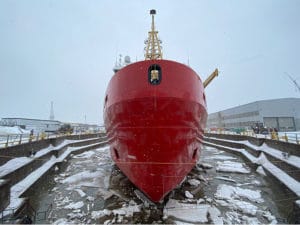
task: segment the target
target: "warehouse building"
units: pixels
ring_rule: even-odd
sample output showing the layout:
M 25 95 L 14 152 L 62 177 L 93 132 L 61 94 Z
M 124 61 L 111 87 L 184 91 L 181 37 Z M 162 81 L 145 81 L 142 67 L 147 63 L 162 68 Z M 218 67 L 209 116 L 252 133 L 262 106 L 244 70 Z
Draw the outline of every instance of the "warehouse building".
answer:
M 271 128 L 275 128 L 279 131 L 300 131 L 300 98 L 284 98 L 282 99 L 264 100 L 251 103 L 232 108 L 215 113 L 209 114 L 207 124 L 207 128 L 212 128 L 235 129 L 239 128 L 242 129 L 250 129 L 258 124 L 262 124 L 264 127 Z
M 22 128 L 23 129 L 29 130 L 33 130 L 35 133 L 46 132 L 55 132 L 59 129 L 62 124 L 60 121 L 52 120 L 28 119 L 30 118 L 2 118 L 1 122 L 0 120 L 0 125 L 3 126 L 18 126 Z

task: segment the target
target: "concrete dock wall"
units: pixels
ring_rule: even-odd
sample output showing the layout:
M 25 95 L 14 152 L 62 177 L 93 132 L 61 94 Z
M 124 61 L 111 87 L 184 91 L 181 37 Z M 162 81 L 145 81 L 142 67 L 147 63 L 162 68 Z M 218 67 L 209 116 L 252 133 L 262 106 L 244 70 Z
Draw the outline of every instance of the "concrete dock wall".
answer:
M 257 140 L 253 137 L 242 136 L 240 135 L 216 134 L 207 133 L 204 137 L 205 145 L 213 147 L 239 155 L 243 157 L 250 166 L 255 168 L 260 165 L 259 161 L 251 161 L 246 155 L 242 154 L 242 151 L 245 150 L 257 159 L 263 154 L 267 159 L 271 163 L 290 177 L 299 182 L 300 180 L 300 165 L 295 165 L 294 161 L 288 161 L 289 157 L 294 156 L 299 157 L 300 151 L 300 145 L 286 142 L 261 138 L 257 138 Z M 284 192 L 288 193 L 287 195 L 292 199 L 297 199 L 291 207 L 293 209 L 291 216 L 290 223 L 299 223 L 300 219 L 300 204 L 299 195 L 299 191 L 300 190 L 296 191 L 290 188 L 286 181 L 279 177 L 273 172 L 266 169 L 265 172 L 267 175 L 267 179 L 270 179 L 278 184 Z M 278 150 L 275 155 L 267 147 Z M 252 144 L 243 143 L 235 142 L 238 141 L 248 141 Z M 267 146 L 262 146 L 265 143 Z
M 20 194 L 19 198 L 23 199 L 27 199 L 32 191 L 36 190 L 39 186 L 54 170 L 56 166 L 61 167 L 71 154 L 79 154 L 85 151 L 103 146 L 107 144 L 105 133 L 101 134 L 76 135 L 61 137 L 54 139 L 43 140 L 2 149 L 0 151 L 8 156 L 3 162 L 19 157 L 27 157 L 29 153 L 35 152 L 37 153 L 42 149 L 49 147 L 51 143 L 54 147 L 48 151 L 42 152 L 40 153 L 40 157 L 31 156 L 32 160 L 18 168 L 12 169 L 12 171 L 7 171 L 7 173 L 0 178 L 0 213 L 9 205 L 11 193 L 10 192 L 11 187 L 24 179 L 32 172 L 40 168 L 54 156 L 58 159 L 46 170 L 28 186 L 24 187 Z M 22 200 L 22 204 L 12 210 L 13 214 L 16 215 L 20 212 L 26 210 L 26 204 Z M 66 140 L 73 140 L 73 142 L 68 142 L 62 143 Z M 17 156 L 13 156 L 14 152 Z
M 106 135 L 103 133 L 98 133 L 96 134 L 83 134 L 75 135 L 63 136 L 55 138 L 51 138 L 43 140 L 35 141 L 30 142 L 18 145 L 8 147 L 4 148 L 0 148 L 0 166 L 4 164 L 13 158 L 20 157 L 25 157 L 29 156 L 33 153 L 41 149 L 46 148 L 51 144 L 54 146 L 58 146 L 60 144 L 65 140 L 78 140 L 94 138 L 99 137 L 103 137 Z
M 2 177 L 0 177 L 0 179 L 10 179 L 11 183 L 11 185 L 13 185 L 17 183 L 29 174 L 38 168 L 50 159 L 53 155 L 57 158 L 62 154 L 63 154 L 68 147 L 79 147 L 97 143 L 97 142 L 102 141 L 106 138 L 104 137 L 98 137 L 100 138 L 95 138 L 91 140 L 85 138 L 80 142 L 73 143 L 67 144 L 48 152 L 48 153 L 36 158 L 33 158 L 33 160 L 27 163 L 21 167 L 14 170 Z M 55 144 L 62 143 L 61 138 L 60 138 L 60 140 L 55 140 Z M 38 149 L 35 149 L 36 152 L 38 152 Z M 88 136 L 93 138 L 95 136 Z
M 11 185 L 9 180 L 6 180 L 0 179 L 0 212 L 4 210 L 9 204 L 10 200 L 10 189 Z

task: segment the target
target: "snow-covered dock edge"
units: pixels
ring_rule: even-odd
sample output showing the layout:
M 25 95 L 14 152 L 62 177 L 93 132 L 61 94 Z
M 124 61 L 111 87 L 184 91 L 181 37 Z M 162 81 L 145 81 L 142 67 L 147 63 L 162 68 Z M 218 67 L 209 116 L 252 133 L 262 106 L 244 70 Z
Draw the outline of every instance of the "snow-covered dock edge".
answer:
M 25 159 L 26 157 L 22 157 L 24 159 L 17 163 L 10 163 L 15 165 L 9 165 L 9 162 L 1 166 L 0 167 L 3 174 L 0 177 L 0 189 L 3 187 L 3 191 L 10 193 L 8 194 L 9 198 L 4 199 L 0 199 L 1 204 L 4 206 L 5 202 L 7 203 L 0 214 L 0 218 L 13 214 L 14 215 L 18 215 L 23 209 L 27 204 L 28 200 L 25 195 L 38 186 L 40 182 L 42 182 L 47 175 L 63 162 L 66 161 L 71 154 L 79 154 L 85 151 L 101 147 L 107 145 L 107 140 L 102 138 L 95 142 L 95 138 L 90 139 L 78 140 L 66 140 L 58 146 L 55 147 L 50 145 L 50 146 L 44 149 L 37 151 L 36 155 L 31 157 L 30 156 L 31 160 Z M 25 166 L 33 162 L 38 158 L 49 154 L 52 156 L 43 162 L 43 164 L 38 168 L 34 170 L 27 170 L 24 174 L 22 180 L 13 182 L 14 176 L 14 171 L 22 169 Z M 11 185 L 1 185 L 2 184 L 7 184 L 6 180 Z
M 300 218 L 300 184 L 297 173 L 295 176 L 291 176 L 288 174 L 290 171 L 290 167 L 294 168 L 294 171 L 299 171 L 300 167 L 300 157 L 294 155 L 286 154 L 286 149 L 281 150 L 273 148 L 264 143 L 257 139 L 257 143 L 261 142 L 259 146 L 252 143 L 248 140 L 234 140 L 229 138 L 231 137 L 227 135 L 226 137 L 222 136 L 218 137 L 216 134 L 213 136 L 205 136 L 204 139 L 203 144 L 208 146 L 213 147 L 229 152 L 240 155 L 253 166 L 262 170 L 275 181 L 280 185 L 288 189 L 298 200 L 294 201 L 293 208 L 294 218 Z M 281 168 L 272 163 L 274 159 L 281 164 L 288 165 L 287 169 L 281 167 Z

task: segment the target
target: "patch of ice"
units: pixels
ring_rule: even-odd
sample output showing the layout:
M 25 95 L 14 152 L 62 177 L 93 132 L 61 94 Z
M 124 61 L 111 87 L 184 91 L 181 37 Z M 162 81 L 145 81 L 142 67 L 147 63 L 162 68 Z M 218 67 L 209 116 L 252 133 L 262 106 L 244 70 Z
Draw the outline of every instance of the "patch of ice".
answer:
M 236 181 L 230 178 L 221 176 L 218 176 L 213 178 L 217 179 L 231 182 L 236 183 Z
M 200 181 L 195 179 L 191 179 L 187 181 L 191 186 L 196 186 L 200 185 Z
M 267 218 L 271 225 L 272 224 L 277 224 L 277 222 L 276 217 L 272 215 L 269 211 L 267 211 L 263 213 L 263 217 Z
M 261 185 L 261 182 L 257 180 L 253 180 L 252 182 L 251 180 L 251 184 L 257 185 L 257 186 Z
M 54 146 L 50 144 L 47 148 L 42 149 L 36 152 L 36 155 L 35 153 L 34 158 L 37 158 L 46 154 L 54 149 Z
M 112 221 L 111 220 L 107 220 L 102 224 L 105 225 L 111 225 L 112 223 Z
M 230 205 L 229 204 L 229 203 L 223 200 L 216 199 L 215 202 L 220 205 L 225 207 Z
M 194 197 L 189 191 L 185 191 L 185 196 L 190 199 L 193 199 Z
M 87 194 L 80 189 L 76 189 L 73 191 L 76 191 L 80 196 L 81 197 L 85 197 L 86 195 Z
M 74 158 L 91 158 L 95 153 L 95 151 L 91 150 L 93 151 L 89 151 L 76 155 L 72 157 Z
M 213 156 L 205 157 L 205 159 L 209 159 L 222 160 L 236 160 L 237 158 L 229 156 L 219 155 L 215 155 Z
M 259 220 L 255 217 L 250 217 L 243 215 L 241 218 L 244 224 L 253 225 L 261 224 Z
M 97 219 L 101 218 L 105 216 L 110 216 L 112 213 L 112 211 L 107 209 L 103 209 L 105 210 L 96 211 L 92 211 L 91 215 L 92 219 Z
M 209 207 L 208 210 L 208 214 L 210 219 L 213 223 L 214 224 L 223 225 L 223 219 L 221 218 L 221 214 L 220 210 L 214 207 Z
M 218 149 L 214 147 L 208 146 L 207 145 L 205 146 L 204 147 L 205 150 L 208 150 L 211 151 L 209 150 L 218 151 Z
M 247 174 L 250 173 L 250 170 L 244 167 L 244 164 L 237 162 L 227 161 L 223 161 L 225 162 L 217 162 L 217 164 L 216 171 L 223 172 L 230 172 L 243 173 Z
M 71 176 L 62 181 L 62 183 L 67 183 L 71 185 L 79 186 L 85 186 L 100 187 L 105 185 L 103 184 L 101 184 L 100 181 L 104 175 L 102 171 L 97 171 L 93 172 L 89 171 L 84 171 Z
M 252 215 L 255 216 L 257 212 L 257 210 L 258 208 L 254 205 L 248 202 L 238 200 L 234 199 L 230 199 L 232 200 L 228 200 L 232 205 L 232 207 L 236 210 L 238 210 L 246 214 Z
M 195 225 L 193 223 L 189 223 L 180 221 L 173 220 L 174 224 L 179 225 Z
M 26 157 L 19 157 L 10 160 L 4 164 L 5 165 L 0 166 L 0 177 L 2 177 L 15 170 L 19 168 L 33 160 L 32 158 Z
M 62 206 L 70 202 L 71 201 L 67 195 L 66 197 L 65 197 L 61 199 L 56 199 L 58 200 L 56 204 L 58 206 Z
M 166 218 L 171 217 L 176 220 L 181 221 L 187 223 L 207 223 L 208 221 L 208 214 L 212 220 L 217 222 L 221 222 L 221 218 L 219 218 L 219 210 L 206 204 L 197 205 L 191 204 L 181 203 L 178 201 L 173 199 L 169 199 L 169 200 L 165 207 L 164 208 L 163 212 L 164 216 L 164 219 L 168 219 Z
M 206 200 L 209 204 L 210 203 L 212 202 L 212 198 L 206 198 Z
M 57 220 L 52 223 L 54 225 L 58 225 L 69 224 L 73 224 L 73 222 L 69 222 L 66 218 L 61 218 Z
M 104 200 L 106 200 L 110 198 L 112 195 L 113 197 L 113 193 L 111 193 L 111 192 L 106 190 L 102 188 L 99 188 L 98 192 L 99 196 L 100 194 Z
M 264 176 L 266 176 L 266 174 L 262 166 L 259 166 L 256 171 L 258 173 Z
M 70 220 L 76 219 L 80 219 L 86 216 L 86 214 L 84 213 L 78 213 L 80 212 L 75 213 L 71 212 L 73 213 L 69 213 L 67 214 L 68 218 L 72 219 Z
M 193 223 L 207 223 L 208 221 L 207 217 L 207 213 L 209 205 L 195 205 L 180 203 L 176 200 L 172 199 L 169 199 L 168 203 L 166 205 L 163 210 L 164 218 L 172 217 L 181 221 Z
M 198 163 L 198 166 L 204 169 L 211 169 L 214 167 L 210 164 L 201 162 L 202 163 Z
M 84 205 L 83 201 L 81 201 L 74 203 L 70 203 L 70 204 L 64 207 L 64 208 L 69 209 L 78 209 L 83 207 Z
M 197 200 L 197 204 L 201 204 L 201 203 L 205 202 L 205 200 L 201 198 Z
M 94 197 L 90 196 L 88 196 L 87 199 L 87 201 L 93 202 L 95 199 Z
M 109 146 L 106 146 L 98 148 L 94 151 L 102 153 L 104 152 L 107 153 L 109 151 L 110 147 Z
M 234 198 L 246 198 L 251 201 L 254 202 L 260 203 L 264 201 L 261 197 L 260 190 L 256 191 L 248 189 L 245 189 L 224 184 L 222 184 L 218 186 L 217 191 L 215 194 L 216 199 L 230 200 Z
M 141 210 L 141 205 L 137 205 L 135 204 L 133 205 L 125 206 L 121 208 L 117 209 L 115 209 L 112 211 L 114 215 L 122 215 L 128 217 L 132 217 L 134 212 L 140 212 Z
M 232 224 L 241 224 L 242 222 L 243 221 L 239 218 L 241 217 L 239 213 L 234 211 L 230 211 L 225 213 L 226 218 L 224 219 L 226 223 L 231 225 Z

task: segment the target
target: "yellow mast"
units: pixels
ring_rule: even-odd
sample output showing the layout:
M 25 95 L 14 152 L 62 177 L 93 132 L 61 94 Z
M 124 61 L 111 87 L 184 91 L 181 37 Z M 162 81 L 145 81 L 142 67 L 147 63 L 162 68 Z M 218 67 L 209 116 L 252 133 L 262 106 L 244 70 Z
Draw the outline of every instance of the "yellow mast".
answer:
M 154 15 L 156 14 L 156 10 L 152 9 L 151 11 L 150 9 L 150 14 L 152 17 L 151 31 L 148 32 L 148 38 L 145 42 L 145 44 L 147 44 L 145 51 L 145 60 L 151 60 L 158 59 L 162 59 L 162 55 L 161 46 L 160 47 L 161 42 L 158 38 L 158 31 L 155 31 Z

